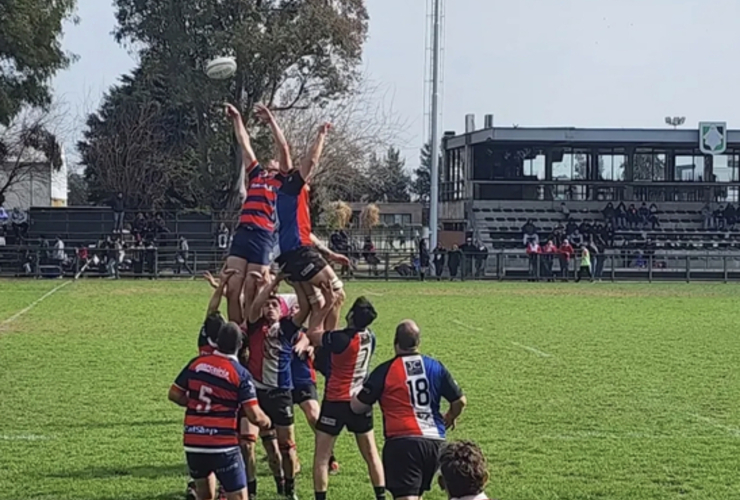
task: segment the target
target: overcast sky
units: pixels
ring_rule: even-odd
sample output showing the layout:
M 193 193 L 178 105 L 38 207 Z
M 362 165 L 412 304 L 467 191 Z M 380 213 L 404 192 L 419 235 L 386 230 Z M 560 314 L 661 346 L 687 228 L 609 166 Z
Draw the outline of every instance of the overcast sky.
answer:
M 740 71 L 737 63 L 740 56 L 740 0 L 446 0 L 445 74 L 443 101 L 443 129 L 463 131 L 465 113 L 475 113 L 479 128 L 486 113 L 495 114 L 495 125 L 660 128 L 666 115 L 687 116 L 687 127 L 694 128 L 702 120 L 727 121 L 730 128 L 740 128 L 740 104 L 735 97 Z M 367 75 L 385 88 L 384 98 L 408 124 L 408 141 L 401 145 L 412 169 L 417 165 L 418 149 L 424 141 L 424 86 L 426 17 L 428 0 L 366 0 L 370 11 L 370 36 L 364 58 Z M 69 27 L 64 40 L 64 48 L 81 56 L 79 61 L 55 79 L 56 92 L 70 105 L 71 113 L 84 117 L 84 112 L 95 108 L 103 92 L 134 65 L 134 60 L 110 36 L 115 24 L 111 0 L 78 0 L 79 25 Z

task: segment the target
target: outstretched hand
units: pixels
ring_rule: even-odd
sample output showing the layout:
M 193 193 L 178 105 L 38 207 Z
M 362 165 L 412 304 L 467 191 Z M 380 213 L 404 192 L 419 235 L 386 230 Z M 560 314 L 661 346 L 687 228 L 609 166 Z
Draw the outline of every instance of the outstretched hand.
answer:
M 335 252 L 331 254 L 330 253 L 329 257 L 331 261 L 340 265 L 343 266 L 351 267 L 353 265 L 352 264 L 351 260 L 346 256 Z
M 225 103 L 225 111 L 227 118 L 234 120 L 239 119 L 241 118 L 241 114 L 237 108 L 233 105 L 229 103 Z
M 267 123 L 271 120 L 273 116 L 271 112 L 268 107 L 263 104 L 257 104 L 255 107 L 255 114 L 260 121 Z
M 203 278 L 209 283 L 211 287 L 216 288 L 218 287 L 219 283 L 209 271 L 205 271 L 203 274 Z
M 320 127 L 319 132 L 322 134 L 328 134 L 328 133 L 333 127 L 333 126 L 330 122 L 326 122 Z

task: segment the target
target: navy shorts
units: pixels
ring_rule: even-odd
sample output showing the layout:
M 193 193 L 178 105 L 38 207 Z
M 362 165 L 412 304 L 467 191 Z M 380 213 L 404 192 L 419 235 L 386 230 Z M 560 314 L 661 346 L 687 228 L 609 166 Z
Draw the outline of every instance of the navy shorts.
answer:
M 265 265 L 269 265 L 271 260 L 271 253 L 275 245 L 275 234 L 263 229 L 243 225 L 238 227 L 234 235 L 229 255 L 244 259 L 250 264 Z
M 186 459 L 190 475 L 194 479 L 205 479 L 213 472 L 226 493 L 238 492 L 246 487 L 247 481 L 245 465 L 242 456 L 241 450 L 237 447 L 230 451 L 218 453 L 208 453 L 186 452 Z

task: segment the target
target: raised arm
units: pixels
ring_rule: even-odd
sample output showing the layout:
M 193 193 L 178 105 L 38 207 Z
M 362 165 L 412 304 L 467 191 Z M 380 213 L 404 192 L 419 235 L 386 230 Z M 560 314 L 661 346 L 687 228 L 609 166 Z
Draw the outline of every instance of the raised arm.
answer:
M 278 160 L 281 173 L 288 174 L 293 168 L 292 159 L 290 153 L 290 148 L 283 132 L 271 111 L 264 105 L 258 104 L 255 110 L 258 118 L 269 126 L 278 149 Z
M 317 250 L 327 261 L 332 262 L 339 264 L 343 266 L 351 266 L 352 264 L 350 259 L 345 256 L 332 251 L 323 244 L 323 243 L 315 234 L 311 233 L 310 237 L 312 243 Z
M 300 173 L 304 181 L 308 182 L 314 169 L 315 169 L 318 164 L 323 151 L 326 136 L 331 128 L 331 124 L 327 122 L 320 127 L 318 134 L 307 155 L 300 164 Z
M 281 281 L 284 279 L 282 275 L 278 275 L 274 280 L 263 287 L 252 303 L 250 309 L 248 319 L 249 323 L 254 323 L 258 321 L 261 315 L 261 311 L 264 305 L 277 289 Z
M 310 302 L 302 284 L 303 283 L 294 283 L 294 288 L 298 301 L 299 312 L 293 317 L 293 322 L 298 326 L 302 326 L 305 322 L 311 310 Z
M 237 141 L 240 146 L 245 173 L 248 174 L 253 169 L 256 164 L 256 156 L 252 147 L 250 138 L 243 121 L 241 114 L 235 106 L 227 103 L 226 106 L 226 116 L 232 121 Z
M 238 272 L 236 269 L 225 269 L 220 273 L 219 281 L 212 295 L 207 308 L 206 316 L 209 316 L 219 310 L 221 299 L 224 294 L 230 276 Z M 212 287 L 215 280 L 211 281 Z M 210 279 L 213 279 L 212 275 Z

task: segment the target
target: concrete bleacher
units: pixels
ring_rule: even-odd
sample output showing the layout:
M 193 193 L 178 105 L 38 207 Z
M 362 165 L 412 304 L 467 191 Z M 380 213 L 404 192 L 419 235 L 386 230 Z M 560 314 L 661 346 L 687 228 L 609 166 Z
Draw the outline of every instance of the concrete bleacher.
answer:
M 649 239 L 659 248 L 683 250 L 721 249 L 730 250 L 737 249 L 740 231 L 730 231 L 706 230 L 702 228 L 701 203 L 674 203 L 666 202 L 657 204 L 660 227 L 655 229 L 624 229 L 615 231 L 615 248 L 629 248 L 639 246 Z M 566 224 L 566 219 L 561 210 L 560 201 L 547 202 L 537 201 L 518 201 L 515 205 L 511 202 L 499 201 L 482 202 L 478 201 L 473 209 L 475 230 L 482 242 L 496 249 L 522 249 L 522 227 L 528 220 L 532 220 L 538 231 L 539 238 L 544 239 L 558 223 Z M 571 202 L 566 203 L 570 213 L 570 219 L 578 223 L 588 221 L 593 224 L 605 222 L 602 213 L 607 202 Z M 637 209 L 641 205 L 636 203 Z

